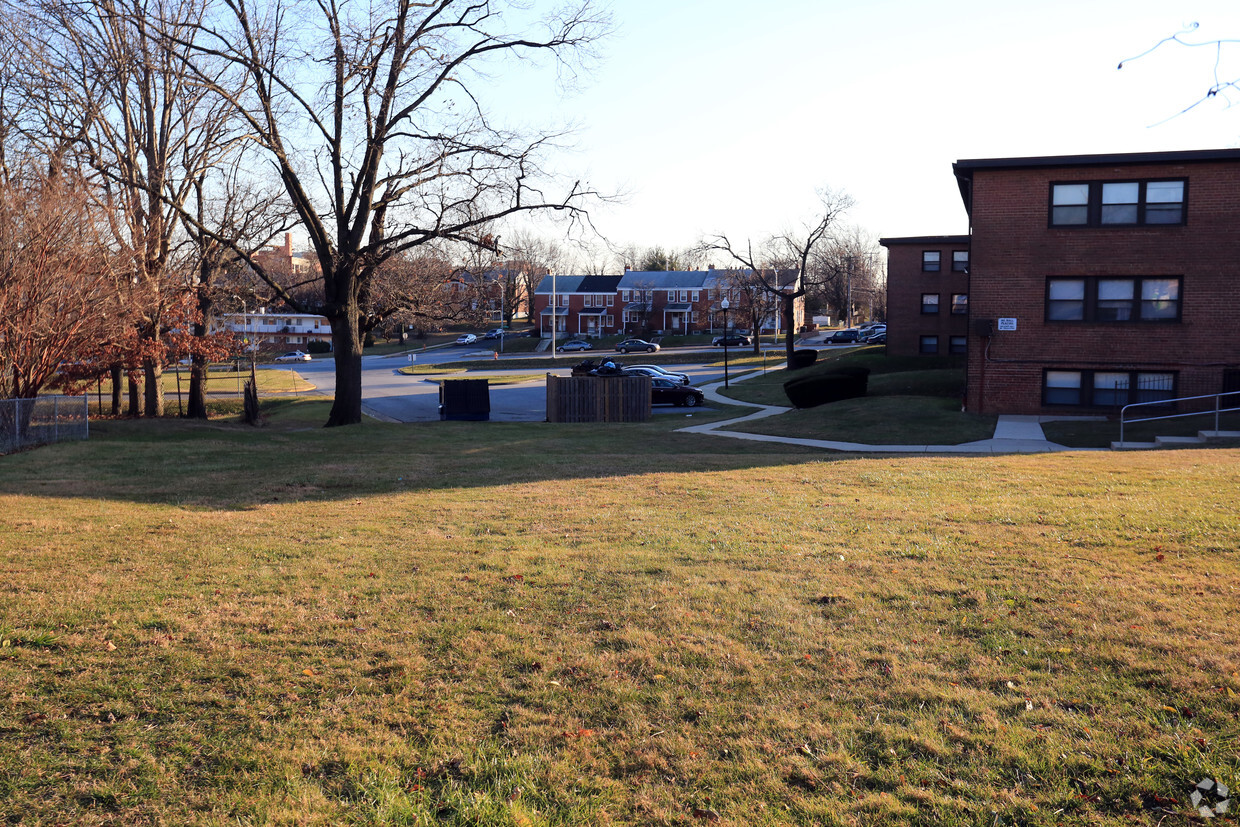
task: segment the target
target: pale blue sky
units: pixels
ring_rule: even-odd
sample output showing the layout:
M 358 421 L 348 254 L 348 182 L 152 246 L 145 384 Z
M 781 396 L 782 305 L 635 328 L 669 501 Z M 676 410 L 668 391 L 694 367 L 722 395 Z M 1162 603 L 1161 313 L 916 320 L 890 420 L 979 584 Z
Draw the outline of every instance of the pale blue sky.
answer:
M 600 45 L 600 61 L 571 94 L 560 94 L 547 79 L 507 70 L 493 97 L 505 116 L 531 123 L 559 120 L 577 123 L 576 150 L 557 157 L 556 170 L 629 195 L 624 204 L 597 211 L 596 224 L 613 242 L 684 247 L 710 231 L 757 238 L 811 214 L 817 187 L 843 188 L 857 201 L 850 220 L 883 237 L 967 232 L 967 221 L 950 168 L 960 158 L 1197 149 L 1240 146 L 1240 110 L 1218 101 L 1156 127 L 1202 94 L 1212 81 L 1213 51 L 1165 47 L 1117 72 L 1116 65 L 1196 20 L 1202 25 L 1192 39 L 1240 38 L 1240 3 L 1235 0 L 1082 0 L 913 2 L 909 0 L 764 0 L 613 0 L 616 34 Z M 1230 53 L 1231 78 L 1240 76 L 1240 43 Z

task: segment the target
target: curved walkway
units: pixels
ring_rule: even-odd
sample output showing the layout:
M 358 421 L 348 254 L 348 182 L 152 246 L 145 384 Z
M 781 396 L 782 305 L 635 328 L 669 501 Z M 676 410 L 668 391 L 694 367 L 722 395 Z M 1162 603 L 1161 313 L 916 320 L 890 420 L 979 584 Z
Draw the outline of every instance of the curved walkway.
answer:
M 954 445 L 872 445 L 858 443 L 767 435 L 728 430 L 727 427 L 788 412 L 794 409 L 786 407 L 758 405 L 723 396 L 717 392 L 723 383 L 716 382 L 701 387 L 707 399 L 720 404 L 749 406 L 756 408 L 754 412 L 738 418 L 686 427 L 678 430 L 754 441 L 781 443 L 842 452 L 885 453 L 950 454 L 955 453 L 984 454 L 1033 453 L 1102 449 L 1070 448 L 1047 440 L 1042 430 L 1039 417 L 1002 415 L 998 419 L 994 436 L 989 439 Z M 731 379 L 733 383 L 759 374 L 755 372 Z

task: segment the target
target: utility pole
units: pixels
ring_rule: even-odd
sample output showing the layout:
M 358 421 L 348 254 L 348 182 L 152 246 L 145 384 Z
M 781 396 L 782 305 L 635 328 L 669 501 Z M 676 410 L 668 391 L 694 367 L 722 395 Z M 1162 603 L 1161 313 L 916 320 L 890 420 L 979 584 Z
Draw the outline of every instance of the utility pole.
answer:
M 845 257 L 847 288 L 846 309 L 845 307 L 846 319 L 846 330 L 852 327 L 851 321 L 852 315 L 852 282 L 855 260 L 854 256 L 849 255 Z

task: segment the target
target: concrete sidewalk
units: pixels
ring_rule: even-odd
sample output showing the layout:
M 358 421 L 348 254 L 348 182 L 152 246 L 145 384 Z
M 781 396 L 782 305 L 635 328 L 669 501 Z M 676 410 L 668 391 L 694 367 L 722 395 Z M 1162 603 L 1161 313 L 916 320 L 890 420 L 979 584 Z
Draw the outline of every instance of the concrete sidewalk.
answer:
M 805 447 L 845 452 L 919 454 L 989 454 L 1034 453 L 1089 450 L 1103 450 L 1071 448 L 1047 440 L 1042 430 L 1040 417 L 1000 415 L 993 438 L 955 445 L 873 445 L 847 442 L 775 436 L 728 430 L 729 426 L 777 415 L 793 410 L 787 407 L 754 405 L 719 395 L 718 390 L 723 383 L 716 382 L 702 387 L 707 399 L 719 404 L 751 406 L 757 409 L 752 413 L 735 419 L 687 427 L 678 430 L 693 433 L 703 433 L 746 440 L 797 445 Z M 760 374 L 756 372 L 731 379 L 733 383 Z

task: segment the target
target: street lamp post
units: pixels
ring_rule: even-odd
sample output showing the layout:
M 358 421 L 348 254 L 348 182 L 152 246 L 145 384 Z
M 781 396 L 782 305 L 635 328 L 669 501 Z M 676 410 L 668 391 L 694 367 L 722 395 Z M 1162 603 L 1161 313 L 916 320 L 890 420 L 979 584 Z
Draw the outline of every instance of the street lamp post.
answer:
M 725 362 L 725 388 L 729 387 L 729 383 L 728 338 L 729 334 L 728 329 L 728 312 L 730 304 L 726 297 L 719 303 L 724 314 L 723 329 L 723 339 Z

